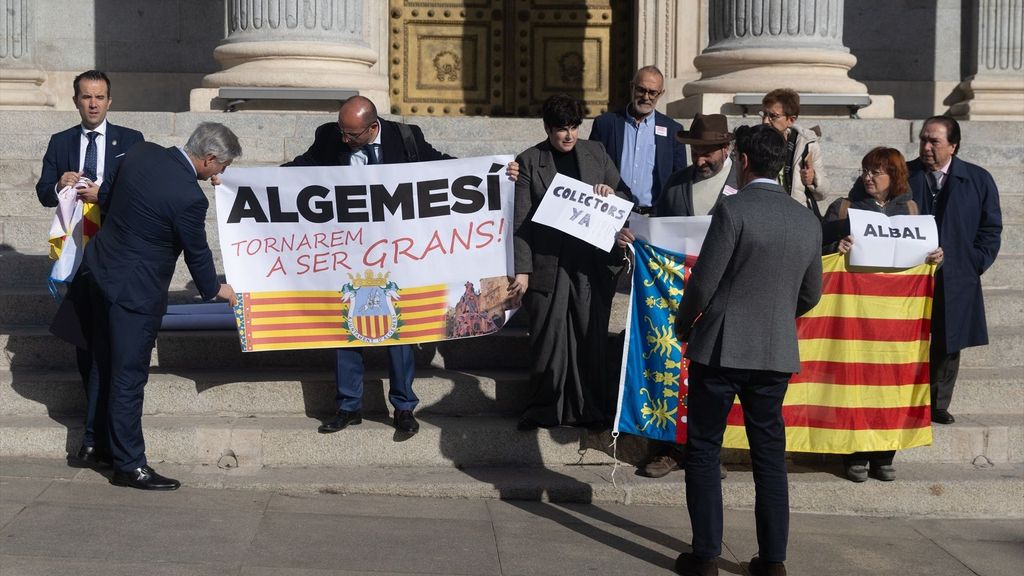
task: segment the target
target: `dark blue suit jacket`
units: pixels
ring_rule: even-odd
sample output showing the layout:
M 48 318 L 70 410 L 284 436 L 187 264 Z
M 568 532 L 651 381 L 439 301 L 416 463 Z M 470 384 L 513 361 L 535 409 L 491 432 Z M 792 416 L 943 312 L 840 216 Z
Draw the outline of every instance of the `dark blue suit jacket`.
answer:
M 52 135 L 45 154 L 40 178 L 36 186 L 37 195 L 42 206 L 55 207 L 58 203 L 55 187 L 62 174 L 69 171 L 78 172 L 80 164 L 80 148 L 81 124 Z M 101 211 L 105 211 L 109 204 L 109 193 L 111 184 L 121 161 L 126 152 L 136 144 L 145 140 L 142 132 L 108 123 L 105 138 L 104 177 L 99 192 Z
M 320 125 L 316 130 L 314 142 L 308 150 L 282 166 L 350 166 L 350 157 L 353 151 L 348 145 L 343 142 L 340 128 L 336 122 Z M 406 163 L 410 161 L 397 122 L 380 119 L 382 164 Z M 425 140 L 422 130 L 417 125 L 407 125 L 411 130 L 415 144 L 418 161 L 431 161 L 454 158 L 437 150 Z
M 655 110 L 655 125 L 667 128 L 666 136 L 655 136 L 656 154 L 652 184 L 652 206 L 657 204 L 657 200 L 663 187 L 673 173 L 683 169 L 687 166 L 686 146 L 677 140 L 676 134 L 683 129 L 681 124 Z M 602 142 L 607 152 L 621 172 L 621 161 L 625 129 L 624 125 L 627 120 L 632 121 L 625 109 L 603 113 L 594 120 L 589 139 Z
M 203 299 L 214 299 L 220 287 L 206 235 L 205 224 L 208 201 L 187 158 L 175 147 L 164 148 L 154 143 L 143 143 L 136 146 L 123 158 L 112 192 L 110 206 L 99 234 L 87 244 L 82 271 L 88 273 L 109 302 L 142 314 L 163 315 L 166 309 L 168 290 L 179 255 L 184 251 L 184 259 Z

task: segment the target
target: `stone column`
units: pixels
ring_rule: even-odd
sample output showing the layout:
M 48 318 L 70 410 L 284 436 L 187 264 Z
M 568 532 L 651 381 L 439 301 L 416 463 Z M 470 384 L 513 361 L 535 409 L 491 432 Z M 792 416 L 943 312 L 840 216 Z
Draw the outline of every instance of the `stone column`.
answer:
M 208 110 L 219 103 L 212 102 L 219 87 L 281 87 L 353 89 L 373 100 L 379 110 L 389 111 L 387 67 L 385 37 L 386 31 L 387 3 L 369 0 L 224 0 L 228 35 L 215 50 L 214 56 L 224 69 L 204 77 L 201 89 L 193 90 L 191 104 L 192 110 Z
M 847 75 L 857 61 L 842 41 L 844 1 L 840 0 L 709 0 L 709 45 L 694 62 L 702 77 L 683 86 L 684 100 L 669 108 L 673 115 L 687 117 L 697 112 L 735 114 L 740 110 L 731 104 L 736 93 L 764 93 L 776 88 L 787 87 L 803 93 L 867 94 L 867 87 Z M 892 98 L 873 96 L 873 106 L 861 111 L 861 116 L 892 117 Z
M 665 74 L 665 94 L 659 102 L 658 110 L 664 112 L 669 103 L 682 99 L 684 84 L 699 79 L 700 73 L 693 64 L 694 60 L 707 45 L 707 14 L 708 0 L 639 0 L 635 5 L 636 66 L 655 65 Z
M 1024 0 L 975 0 L 970 6 L 973 28 L 969 49 L 974 73 L 959 85 L 966 99 L 950 107 L 950 112 L 956 117 L 969 120 L 1024 120 Z
M 35 65 L 33 43 L 33 20 L 32 16 L 34 5 L 33 0 L 0 0 L 0 109 L 51 107 L 55 101 L 42 87 L 48 76 Z

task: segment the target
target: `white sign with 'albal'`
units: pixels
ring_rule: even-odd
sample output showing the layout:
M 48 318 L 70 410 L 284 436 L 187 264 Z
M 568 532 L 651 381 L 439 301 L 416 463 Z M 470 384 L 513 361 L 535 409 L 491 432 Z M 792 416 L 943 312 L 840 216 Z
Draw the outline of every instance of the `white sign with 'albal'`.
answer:
M 869 211 L 849 209 L 849 219 L 853 244 L 849 256 L 850 266 L 861 266 L 895 268 L 907 268 L 922 264 L 929 253 L 937 248 L 938 244 L 937 228 L 933 215 L 922 215 L 886 216 L 885 214 Z

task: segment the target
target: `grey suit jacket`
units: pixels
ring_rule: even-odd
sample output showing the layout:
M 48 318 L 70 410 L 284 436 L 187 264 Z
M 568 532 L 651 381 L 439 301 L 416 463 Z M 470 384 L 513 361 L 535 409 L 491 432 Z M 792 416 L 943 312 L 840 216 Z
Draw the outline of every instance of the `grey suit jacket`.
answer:
M 800 369 L 795 319 L 810 310 L 820 299 L 822 283 L 821 228 L 817 218 L 803 206 L 792 201 L 780 185 L 759 182 L 749 184 L 736 194 L 722 199 L 712 213 L 712 222 L 693 272 L 687 283 L 677 319 L 676 332 L 679 339 L 688 342 L 687 357 L 701 364 L 731 368 L 795 373 Z
M 515 272 L 531 274 L 529 289 L 549 292 L 553 287 L 555 275 L 564 242 L 568 237 L 560 231 L 531 222 L 534 213 L 556 173 L 556 169 L 549 142 L 545 140 L 521 153 L 517 158 L 521 170 L 515 186 L 514 244 L 515 260 Z M 575 147 L 581 180 L 591 185 L 603 183 L 615 188 L 622 197 L 629 198 L 621 189 L 621 180 L 618 170 L 600 142 L 586 140 L 578 140 Z M 614 251 L 608 258 L 610 265 L 622 257 Z

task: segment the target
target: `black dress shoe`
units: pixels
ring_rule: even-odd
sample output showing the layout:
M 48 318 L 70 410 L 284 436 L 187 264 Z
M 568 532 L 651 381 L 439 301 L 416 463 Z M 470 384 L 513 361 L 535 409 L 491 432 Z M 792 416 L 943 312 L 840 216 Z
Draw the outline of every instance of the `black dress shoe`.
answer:
M 933 409 L 931 412 L 931 421 L 935 423 L 944 424 L 951 424 L 955 422 L 955 418 L 947 410 L 943 409 Z
M 352 411 L 339 410 L 334 419 L 324 423 L 318 427 L 318 432 L 322 434 L 332 433 L 342 430 L 350 425 L 360 424 L 362 421 L 360 410 Z
M 111 480 L 111 483 L 118 486 L 127 486 L 145 490 L 153 490 L 166 491 L 175 490 L 180 487 L 180 482 L 176 480 L 162 476 L 147 465 L 128 472 L 115 471 Z
M 92 446 L 82 446 L 75 456 L 68 455 L 68 465 L 77 468 L 91 468 L 110 467 L 112 462 L 109 456 L 98 451 L 96 447 Z
M 419 425 L 411 410 L 397 410 L 394 415 L 394 427 L 400 432 L 410 435 L 416 434 L 419 429 Z
M 677 557 L 674 568 L 676 573 L 685 576 L 717 576 L 719 572 L 716 558 L 708 559 L 701 558 L 690 553 L 683 552 Z
M 748 571 L 751 576 L 787 576 L 787 571 L 783 562 L 768 562 L 763 560 L 759 557 L 753 557 L 749 563 L 748 567 Z

